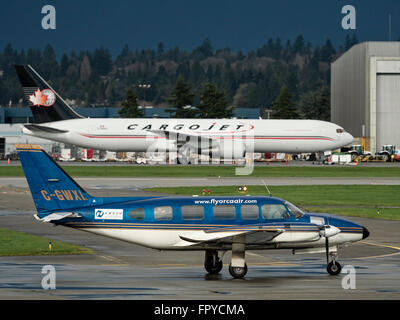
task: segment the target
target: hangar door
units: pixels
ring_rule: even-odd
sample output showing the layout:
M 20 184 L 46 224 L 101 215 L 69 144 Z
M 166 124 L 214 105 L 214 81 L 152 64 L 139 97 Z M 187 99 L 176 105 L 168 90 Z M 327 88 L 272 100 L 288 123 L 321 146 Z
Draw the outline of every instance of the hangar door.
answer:
M 383 145 L 388 144 L 392 144 L 399 148 L 400 148 L 400 132 L 399 128 L 400 124 L 400 74 L 398 70 L 397 73 L 385 73 L 377 74 L 377 89 L 376 114 L 376 145 L 377 151 L 381 150 Z

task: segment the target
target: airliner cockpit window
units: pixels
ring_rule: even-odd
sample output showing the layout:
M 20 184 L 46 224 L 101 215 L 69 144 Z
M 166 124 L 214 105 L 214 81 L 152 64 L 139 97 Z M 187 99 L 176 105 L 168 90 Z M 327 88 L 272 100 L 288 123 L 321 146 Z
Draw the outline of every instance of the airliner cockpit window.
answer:
M 285 204 L 294 217 L 296 220 L 304 215 L 304 212 L 300 209 L 294 205 L 289 202 L 285 202 Z
M 344 130 L 340 128 L 336 129 L 337 133 L 344 133 Z

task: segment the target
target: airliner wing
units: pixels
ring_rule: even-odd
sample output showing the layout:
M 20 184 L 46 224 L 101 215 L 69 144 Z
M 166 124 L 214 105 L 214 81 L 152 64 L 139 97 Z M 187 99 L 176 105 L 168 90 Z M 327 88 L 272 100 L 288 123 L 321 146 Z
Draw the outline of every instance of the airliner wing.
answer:
M 178 146 L 188 143 L 191 144 L 192 141 L 193 145 L 193 146 L 197 148 L 199 146 L 199 139 L 201 139 L 200 141 L 206 141 L 212 145 L 217 145 L 217 141 L 211 136 L 203 134 L 198 134 L 200 135 L 193 134 L 183 133 L 165 130 L 148 130 L 151 132 L 156 134 L 160 136 L 166 137 L 169 141 L 170 140 L 176 141 Z
M 232 244 L 234 237 L 246 235 L 246 244 L 263 244 L 269 242 L 277 236 L 284 232 L 284 229 L 277 228 L 273 226 L 264 225 L 260 226 L 249 225 L 247 226 L 243 226 L 227 227 L 211 229 L 194 232 L 190 234 L 180 235 L 181 241 L 174 245 L 180 247 L 190 246 L 203 243 L 219 243 Z

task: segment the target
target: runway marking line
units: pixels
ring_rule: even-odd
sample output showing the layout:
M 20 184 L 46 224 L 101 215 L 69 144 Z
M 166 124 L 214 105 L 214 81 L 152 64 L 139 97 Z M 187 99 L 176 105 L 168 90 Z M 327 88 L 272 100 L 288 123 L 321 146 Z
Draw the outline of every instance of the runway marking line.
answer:
M 391 246 L 387 245 L 374 243 L 365 241 L 361 241 L 360 243 L 379 247 L 383 247 L 393 249 L 399 251 L 394 253 L 381 255 L 371 256 L 355 258 L 351 258 L 354 259 L 366 259 L 379 258 L 391 256 L 398 255 L 400 255 L 400 247 Z

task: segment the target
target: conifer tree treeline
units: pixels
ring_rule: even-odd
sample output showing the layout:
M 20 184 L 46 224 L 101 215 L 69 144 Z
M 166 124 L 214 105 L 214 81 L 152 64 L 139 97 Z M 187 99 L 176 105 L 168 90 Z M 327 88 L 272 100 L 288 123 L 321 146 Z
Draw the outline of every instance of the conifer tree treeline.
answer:
M 233 51 L 229 48 L 215 49 L 209 39 L 205 39 L 201 44 L 190 52 L 182 50 L 178 47 L 166 48 L 162 42 L 158 43 L 157 48 L 140 50 L 125 45 L 119 54 L 113 58 L 108 48 L 102 47 L 89 51 L 64 53 L 57 57 L 52 47 L 48 44 L 43 50 L 35 49 L 15 50 L 11 44 L 6 45 L 0 55 L 0 106 L 23 105 L 23 93 L 18 81 L 13 64 L 30 64 L 64 97 L 69 99 L 72 105 L 85 106 L 102 106 L 121 107 L 125 101 L 127 89 L 131 87 L 137 96 L 137 104 L 169 107 L 173 116 L 195 116 L 196 109 L 185 107 L 189 105 L 196 106 L 204 116 L 210 114 L 209 104 L 215 103 L 213 109 L 223 111 L 220 117 L 230 117 L 231 107 L 249 107 L 271 109 L 285 85 L 300 117 L 327 117 L 326 110 L 310 110 L 319 100 L 326 104 L 330 78 L 330 63 L 350 47 L 358 42 L 354 34 L 346 37 L 343 46 L 336 50 L 328 38 L 323 45 L 313 46 L 300 35 L 292 41 L 283 42 L 280 38 L 269 39 L 259 48 L 249 52 Z M 174 94 L 174 90 L 178 84 L 187 86 L 187 99 L 182 104 Z M 152 87 L 145 92 L 138 86 L 142 83 L 150 83 Z M 315 102 L 307 107 L 310 100 Z

